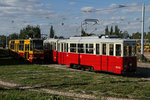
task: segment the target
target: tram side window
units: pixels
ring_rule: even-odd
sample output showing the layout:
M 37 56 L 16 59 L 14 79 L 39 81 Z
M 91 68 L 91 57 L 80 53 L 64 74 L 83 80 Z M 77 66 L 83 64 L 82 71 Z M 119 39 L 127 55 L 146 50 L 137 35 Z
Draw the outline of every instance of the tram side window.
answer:
M 76 44 L 75 43 L 71 43 L 70 46 L 70 52 L 75 53 L 76 53 Z
M 68 44 L 66 42 L 64 45 L 64 52 L 68 52 Z
M 93 54 L 93 44 L 86 44 L 86 53 L 89 54 Z
M 11 44 L 11 49 L 14 49 L 14 41 L 12 41 Z
M 114 52 L 114 44 L 109 44 L 109 55 L 113 56 Z
M 78 44 L 78 53 L 84 53 L 84 44 Z
M 24 49 L 24 41 L 20 41 L 19 46 L 19 50 L 23 51 Z
M 58 52 L 60 52 L 60 43 L 58 43 Z
M 49 43 L 45 43 L 44 46 L 45 51 L 46 50 L 50 50 L 50 44 Z
M 121 56 L 121 44 L 116 44 L 116 56 Z
M 103 44 L 102 47 L 102 54 L 105 55 L 106 55 L 106 44 Z
M 97 55 L 100 54 L 99 49 L 100 45 L 99 47 L 99 44 L 96 44 L 96 53 Z
M 30 51 L 33 51 L 33 41 L 30 41 Z

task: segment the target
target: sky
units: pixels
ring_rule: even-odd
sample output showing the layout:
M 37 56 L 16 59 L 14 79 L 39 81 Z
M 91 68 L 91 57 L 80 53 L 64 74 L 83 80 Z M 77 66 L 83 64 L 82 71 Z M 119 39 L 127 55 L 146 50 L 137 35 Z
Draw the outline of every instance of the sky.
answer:
M 130 35 L 134 32 L 141 32 L 142 8 L 142 3 L 145 3 L 145 32 L 146 32 L 150 31 L 149 29 L 150 25 L 150 0 L 0 0 L 0 35 L 8 35 L 14 33 L 20 33 L 20 29 L 24 28 L 28 25 L 36 26 L 39 25 L 41 29 L 41 33 L 49 35 L 50 27 L 52 24 L 53 26 L 55 31 L 55 35 L 60 36 L 68 37 L 81 34 L 81 26 L 87 33 L 104 34 L 105 32 L 105 28 L 107 25 L 110 29 L 111 26 L 119 25 L 118 26 L 123 32 L 127 30 Z M 97 23 L 93 22 L 89 22 L 85 23 L 84 19 L 98 19 Z

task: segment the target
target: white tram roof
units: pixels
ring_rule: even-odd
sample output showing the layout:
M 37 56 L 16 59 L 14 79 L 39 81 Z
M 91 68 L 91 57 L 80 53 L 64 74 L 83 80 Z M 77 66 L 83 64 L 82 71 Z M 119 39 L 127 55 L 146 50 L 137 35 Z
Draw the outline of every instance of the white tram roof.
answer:
M 59 39 L 49 38 L 45 40 L 44 39 L 44 43 L 57 42 L 58 40 Z
M 130 39 L 113 38 L 103 38 L 105 37 L 100 38 L 97 36 L 91 36 L 89 37 L 70 37 L 70 39 L 61 40 L 58 42 L 121 42 L 119 43 L 126 42 L 132 42 L 132 43 L 137 41 Z

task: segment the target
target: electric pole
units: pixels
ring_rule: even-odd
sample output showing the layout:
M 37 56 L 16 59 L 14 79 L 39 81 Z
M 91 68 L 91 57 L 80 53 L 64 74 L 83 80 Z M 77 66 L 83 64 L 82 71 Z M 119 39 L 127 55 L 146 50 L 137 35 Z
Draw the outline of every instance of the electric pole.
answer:
M 145 9 L 145 4 L 143 2 L 142 9 L 142 22 L 141 35 L 141 51 L 142 59 L 143 61 L 144 51 L 143 53 L 144 49 L 144 21 Z

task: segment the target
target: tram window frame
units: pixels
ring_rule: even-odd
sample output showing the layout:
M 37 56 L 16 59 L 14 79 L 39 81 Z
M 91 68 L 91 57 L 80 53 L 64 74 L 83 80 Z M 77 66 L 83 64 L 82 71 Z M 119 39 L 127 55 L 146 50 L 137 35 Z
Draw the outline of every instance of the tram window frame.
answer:
M 96 43 L 96 54 L 99 55 L 100 53 L 100 44 Z
M 107 46 L 106 48 L 107 44 L 105 43 L 103 43 L 102 46 L 102 55 L 106 55 L 107 51 Z
M 119 56 L 119 58 L 122 54 L 121 46 L 122 48 L 121 44 L 116 44 L 115 48 L 115 52 L 116 56 Z M 120 46 L 120 49 L 117 47 Z
M 94 44 L 92 43 L 88 43 L 90 44 L 85 44 L 86 52 L 86 54 L 94 54 Z
M 76 43 L 70 43 L 70 52 L 72 53 L 76 53 L 77 51 L 77 47 L 76 49 L 77 45 Z
M 110 56 L 114 56 L 114 45 L 115 44 L 109 44 L 109 54 Z M 111 45 L 112 45 L 112 49 L 111 46 Z
M 64 46 L 62 42 L 61 45 L 61 52 L 64 52 Z
M 84 49 L 84 44 L 82 43 L 78 43 L 80 44 L 77 44 L 78 49 L 78 53 L 84 53 L 85 52 Z

